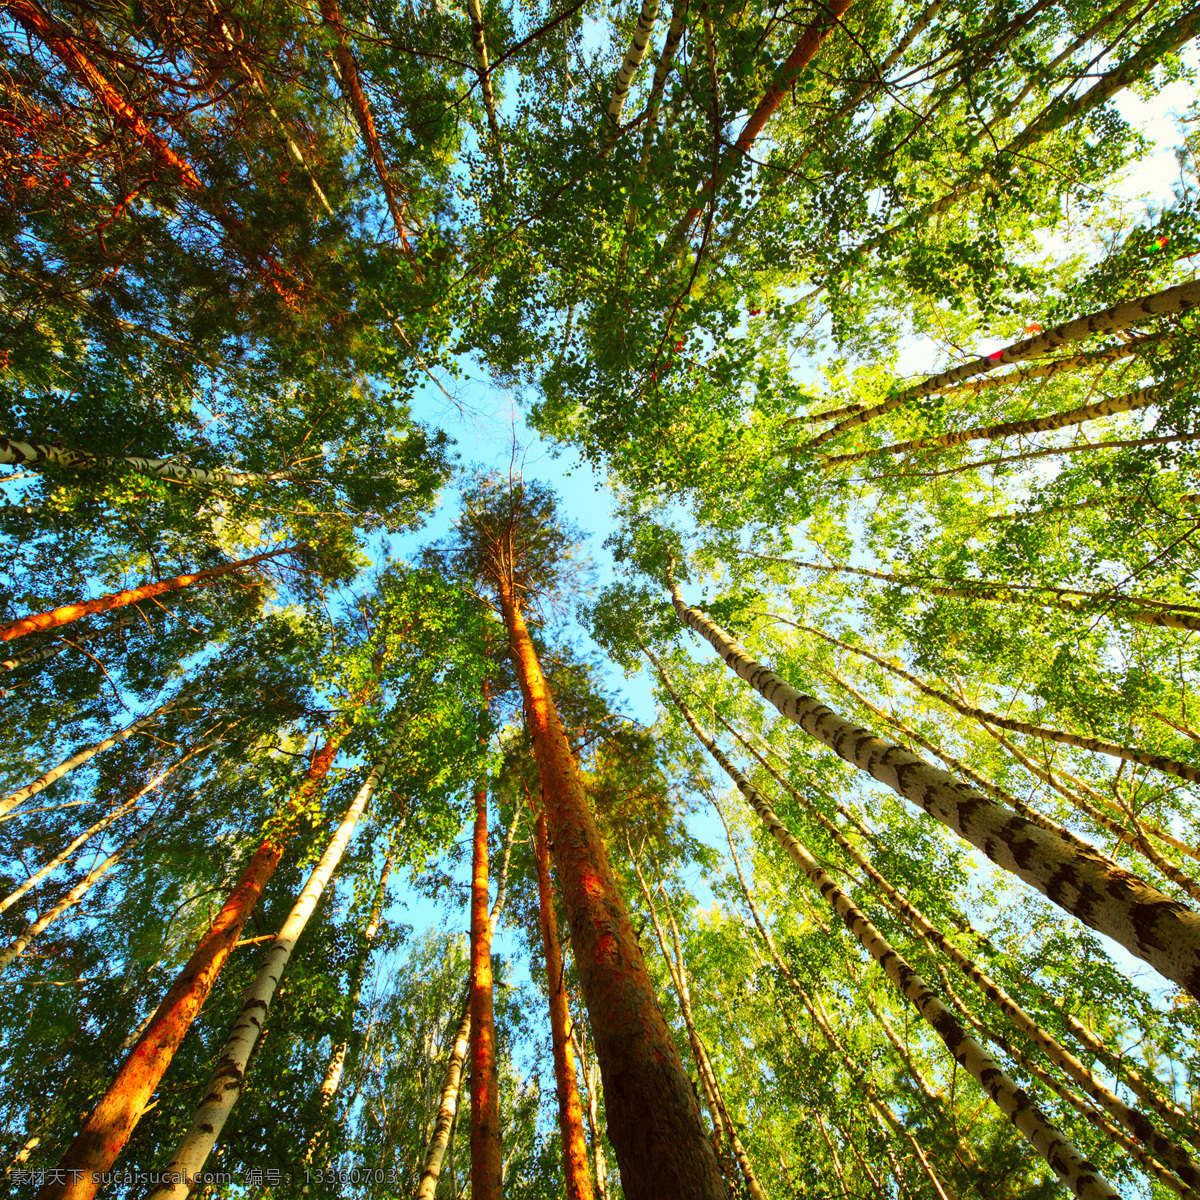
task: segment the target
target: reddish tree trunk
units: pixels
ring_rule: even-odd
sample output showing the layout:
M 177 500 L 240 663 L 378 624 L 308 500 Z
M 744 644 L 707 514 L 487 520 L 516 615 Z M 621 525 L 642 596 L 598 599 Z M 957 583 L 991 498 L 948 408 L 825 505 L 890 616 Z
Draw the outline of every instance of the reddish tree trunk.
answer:
M 487 784 L 485 778 L 476 785 L 471 908 L 471 1035 L 470 1049 L 471 1071 L 471 1180 L 473 1200 L 501 1200 L 502 1160 L 496 1067 L 489 909 Z
M 772 116 L 800 74 L 811 62 L 853 0 L 833 0 L 826 10 L 811 22 L 778 72 L 776 79 L 766 91 L 741 131 L 737 140 L 729 149 L 709 180 L 700 191 L 697 204 L 690 209 L 668 237 L 667 246 L 677 245 L 703 211 L 703 206 L 731 174 Z
M 127 590 L 89 601 L 68 605 L 26 617 L 0 629 L 0 642 L 62 626 L 89 615 L 120 607 L 172 591 L 176 591 L 197 583 L 205 583 L 219 577 L 281 555 L 294 552 L 298 547 L 287 547 L 192 574 L 188 574 Z
M 100 1185 L 92 1180 L 93 1173 L 109 1172 L 129 1138 L 191 1024 L 205 1002 L 216 979 L 283 854 L 287 833 L 272 838 L 265 838 L 245 868 L 239 880 L 107 1089 L 66 1151 L 60 1164 L 67 1181 L 48 1183 L 38 1192 L 37 1200 L 92 1200 Z M 340 731 L 330 737 L 316 754 L 291 807 L 298 810 L 317 791 L 335 758 L 342 736 Z
M 567 1200 L 593 1200 L 587 1145 L 583 1127 L 583 1114 L 570 1041 L 571 1022 L 565 985 L 563 957 L 557 929 L 550 872 L 549 846 L 544 812 L 537 812 L 535 823 L 535 857 L 546 969 L 554 1065 L 559 1107 L 559 1121 L 564 1157 Z
M 185 187 L 198 190 L 202 185 L 193 168 L 152 130 L 137 110 L 127 101 L 81 49 L 69 33 L 27 0 L 3 0 L 3 8 L 26 32 L 42 41 L 95 97 L 117 124 L 131 132 L 159 165 L 176 174 Z
M 627 1200 L 728 1200 L 712 1147 L 705 1135 L 696 1099 L 663 1017 L 630 918 L 586 798 L 576 764 L 510 582 L 498 588 L 512 660 L 522 689 L 571 936 L 604 1083 L 609 1136 L 616 1152 Z

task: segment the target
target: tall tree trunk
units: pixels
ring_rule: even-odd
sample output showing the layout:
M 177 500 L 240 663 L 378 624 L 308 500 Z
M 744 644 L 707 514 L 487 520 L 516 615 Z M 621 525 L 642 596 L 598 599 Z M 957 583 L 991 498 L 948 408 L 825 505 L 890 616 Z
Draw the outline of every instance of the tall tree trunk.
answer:
M 217 743 L 209 743 L 190 750 L 159 773 L 120 804 L 74 839 L 58 854 L 41 867 L 0 902 L 0 913 L 4 912 L 35 887 L 90 839 L 102 832 L 122 817 L 135 809 L 138 801 L 159 787 L 172 773 L 194 757 L 211 749 Z
M 498 596 L 509 638 L 511 656 L 524 699 L 572 941 L 604 1083 L 609 1135 L 616 1152 L 625 1193 L 629 1200 L 725 1200 L 727 1193 L 711 1146 L 705 1136 L 696 1100 L 663 1018 L 626 907 L 583 790 L 579 772 L 519 607 L 511 577 L 499 570 Z
M 589 1062 L 575 1026 L 571 1024 L 570 1037 L 583 1074 L 587 1091 L 587 1118 L 593 1150 L 595 1193 L 597 1200 L 607 1200 L 607 1168 L 601 1138 L 602 1133 L 599 1118 L 598 1092 L 600 1085 L 598 1066 L 593 1062 Z
M 202 186 L 193 168 L 152 130 L 138 111 L 126 100 L 80 47 L 70 33 L 29 0 L 3 0 L 3 9 L 31 36 L 41 40 L 96 99 L 116 124 L 132 133 L 159 166 L 177 178 L 184 187 L 195 190 Z
M 567 1200 L 593 1200 L 586 1138 L 583 1129 L 583 1114 L 570 1039 L 571 1023 L 566 992 L 563 957 L 558 935 L 550 873 L 550 858 L 544 811 L 537 810 L 530 794 L 530 806 L 535 809 L 534 829 L 535 837 L 534 851 L 545 962 L 554 1065 L 558 1100 L 559 1124 L 563 1153 Z
M 363 89 L 355 58 L 347 39 L 343 19 L 336 0 L 317 0 L 322 18 L 335 34 L 336 42 L 335 51 L 341 84 L 374 166 L 376 175 L 382 188 L 392 221 L 404 251 L 408 251 L 407 229 L 403 203 L 397 199 L 395 186 L 388 172 L 369 103 Z
M 854 865 L 868 877 L 888 906 L 892 908 L 935 955 L 941 951 L 979 988 L 991 1004 L 1043 1051 L 1048 1059 L 1078 1085 L 1115 1120 L 1131 1132 L 1188 1185 L 1200 1185 L 1200 1169 L 1187 1152 L 1164 1136 L 1145 1113 L 1124 1103 L 1073 1054 L 1016 1002 L 998 982 L 985 972 L 892 885 L 887 878 L 865 859 L 831 820 L 809 803 L 773 766 L 746 743 L 742 743 L 771 776 L 821 824 Z M 838 813 L 865 837 L 871 836 L 850 809 L 838 803 Z
M 964 704 L 951 695 L 929 685 L 896 664 L 864 648 L 852 645 L 812 627 L 772 613 L 772 618 L 810 633 L 840 648 L 869 659 L 912 684 L 925 694 L 940 701 L 963 715 L 985 724 L 1138 763 L 1195 783 L 1200 783 L 1200 769 L 1137 747 L 1123 746 L 1103 740 L 1005 717 L 987 710 Z
M 472 44 L 476 60 L 476 70 L 497 162 L 501 187 L 506 184 L 506 164 L 492 83 L 485 29 L 480 0 L 466 0 L 471 29 Z
M 98 1187 L 91 1177 L 109 1171 L 128 1140 L 190 1026 L 206 1000 L 217 977 L 280 860 L 296 814 L 305 811 L 322 784 L 336 756 L 343 734 L 339 727 L 314 756 L 304 780 L 285 809 L 285 825 L 275 836 L 265 837 L 242 872 L 241 877 L 166 994 L 104 1094 L 99 1099 L 59 1163 L 70 1182 L 48 1182 L 39 1192 L 36 1200 L 92 1200 Z
M 698 1072 L 711 1101 L 715 1128 L 727 1138 L 751 1200 L 766 1200 L 765 1193 L 754 1171 L 727 1107 L 707 1050 L 695 1024 L 690 992 L 677 926 L 668 906 L 667 912 L 674 944 L 674 958 L 668 946 L 652 895 L 631 846 L 627 843 L 631 862 L 637 875 L 666 965 L 677 995 Z
M 851 5 L 854 0 L 831 0 L 827 7 L 805 28 L 789 56 L 777 71 L 773 80 L 742 128 L 737 140 L 727 151 L 709 179 L 701 189 L 697 200 L 671 231 L 665 242 L 664 253 L 673 254 L 683 242 L 697 217 L 704 211 L 704 207 L 738 166 L 797 79 L 810 63 Z
M 153 817 L 144 823 L 142 827 L 96 865 L 73 887 L 53 905 L 27 926 L 22 932 L 0 955 L 0 973 L 13 963 L 44 930 L 66 912 L 80 903 L 91 889 L 116 865 L 145 841 L 155 829 L 175 813 Z
M 823 573 L 841 572 L 879 580 L 889 584 L 921 590 L 934 595 L 1012 604 L 1027 604 L 1058 608 L 1091 616 L 1098 615 L 1154 626 L 1200 631 L 1200 607 L 1148 598 L 1081 591 L 1075 589 L 985 580 L 940 583 L 924 576 L 882 572 L 843 564 L 819 564 L 781 557 L 761 555 L 746 555 L 755 559 L 800 567 Z
M 502 1157 L 493 1011 L 493 987 L 491 957 L 491 931 L 488 916 L 489 883 L 488 876 L 488 785 L 486 774 L 476 783 L 471 904 L 471 1177 L 472 1197 L 478 1200 L 501 1200 L 502 1174 Z
M 678 618 L 710 642 L 729 669 L 755 687 L 781 713 L 847 761 L 872 775 L 972 844 L 1002 868 L 1017 875 L 1085 923 L 1111 937 L 1200 999 L 1200 917 L 1143 881 L 1043 829 L 912 754 L 841 718 L 825 705 L 791 687 L 781 677 L 752 658 L 738 643 L 700 610 L 686 605 L 676 584 L 671 585 Z
M 902 733 L 910 745 L 918 745 L 928 750 L 943 761 L 951 771 L 970 781 L 1001 804 L 1012 808 L 1028 820 L 1086 851 L 1099 854 L 1094 847 L 1067 828 L 1029 806 L 1025 801 L 999 787 L 945 750 L 940 744 L 934 742 L 886 711 L 875 705 L 834 671 L 825 671 L 828 678 L 859 702 L 864 708 Z M 740 737 L 723 719 L 722 724 L 734 735 Z M 1112 867 L 1118 869 L 1115 861 L 1105 856 Z
M 458 1103 L 463 1068 L 468 1051 L 472 1018 L 470 981 L 462 1006 L 462 1015 L 447 1063 L 439 1104 L 414 1200 L 434 1200 L 442 1166 L 457 1121 Z M 496 897 L 490 913 L 490 932 L 494 934 L 504 907 L 511 850 L 517 827 L 517 817 L 515 813 L 506 840 Z
M 610 152 L 618 137 L 621 113 L 632 82 L 641 64 L 652 33 L 659 7 L 659 0 L 643 0 L 632 40 L 618 73 L 606 114 L 606 126 L 603 141 L 603 154 Z
M 311 1163 L 326 1141 L 334 1100 L 347 1068 L 353 1078 L 355 1051 L 361 1047 L 361 1039 L 356 1039 L 354 1026 L 373 943 L 379 929 L 390 876 L 394 862 L 399 830 L 389 845 L 366 924 L 362 932 L 362 943 L 350 974 L 340 1039 L 333 1048 L 319 1092 L 319 1105 L 313 1133 L 301 1161 L 306 1165 Z
M 1053 431 L 1108 416 L 1144 409 L 1159 402 L 1163 397 L 1164 389 L 1156 384 L 1115 397 L 1107 397 L 1092 403 L 1042 417 L 996 423 L 939 435 L 933 435 L 856 452 L 824 457 L 821 464 L 823 468 L 866 460 L 878 455 L 898 455 L 916 450 L 952 448 L 975 440 L 991 440 L 1014 436 Z
M 805 443 L 803 449 L 809 451 L 816 450 L 834 437 L 864 424 L 913 400 L 942 391 L 962 381 L 1005 364 L 1020 362 L 1044 355 L 1061 345 L 1145 324 L 1159 316 L 1185 312 L 1200 304 L 1200 281 L 1179 285 L 1078 318 L 1019 341 L 1001 350 L 932 376 L 863 411 L 849 416 Z
M 208 485 L 223 484 L 233 486 L 275 481 L 290 478 L 294 472 L 288 470 L 260 473 L 193 467 L 167 459 L 159 459 L 130 455 L 116 457 L 69 449 L 57 444 L 21 441 L 0 436 L 0 463 L 28 466 L 38 470 L 46 464 L 73 470 L 126 467 L 137 473 L 156 478 Z
M 1186 1200 L 1197 1200 L 1198 1193 L 1171 1173 L 1139 1144 L 1118 1127 L 1101 1112 L 1088 1103 L 1069 1087 L 1043 1068 L 997 1032 L 990 1029 L 970 1011 L 954 991 L 944 966 L 937 964 L 948 997 L 964 1019 L 1005 1052 L 1015 1063 L 1080 1114 L 1141 1165 L 1144 1171 L 1168 1189 L 1173 1190 Z
M 187 1180 L 201 1170 L 241 1092 L 250 1055 L 263 1029 L 272 1000 L 298 940 L 342 858 L 365 807 L 377 789 L 393 752 L 410 730 L 402 723 L 379 760 L 375 763 L 344 816 L 280 930 L 266 952 L 264 963 L 248 990 L 239 1015 L 226 1042 L 205 1095 L 176 1152 L 166 1170 Z M 167 1183 L 152 1191 L 150 1200 L 185 1200 L 191 1189 L 187 1183 Z
M 0 799 L 0 815 L 8 813 L 42 791 L 77 767 L 89 761 L 98 754 L 123 742 L 153 725 L 161 716 L 180 705 L 183 701 L 178 697 L 165 703 L 127 727 L 99 742 L 80 750 L 30 783 Z
M 273 551 L 192 574 L 187 574 L 91 600 L 67 605 L 23 618 L 0 629 L 0 642 L 68 624 L 85 616 L 117 608 L 168 592 L 177 591 L 197 583 L 201 584 L 281 555 L 295 553 L 299 546 L 288 546 Z
M 652 656 L 671 698 L 702 745 L 727 774 L 775 838 L 781 844 L 893 984 L 942 1039 L 953 1058 L 960 1063 L 1077 1197 L 1113 1200 L 1118 1196 L 1096 1169 L 1043 1114 L 1029 1095 L 1007 1076 L 903 957 L 896 951 L 780 820 L 757 790 L 709 738 L 671 684 L 662 667 Z
M 0 661 L 0 671 L 10 671 L 52 658 L 73 646 L 70 640 L 60 638 L 54 641 L 6 660 Z M 122 616 L 108 629 L 75 634 L 74 643 L 76 644 L 94 639 L 114 629 L 119 629 L 128 624 L 128 619 Z

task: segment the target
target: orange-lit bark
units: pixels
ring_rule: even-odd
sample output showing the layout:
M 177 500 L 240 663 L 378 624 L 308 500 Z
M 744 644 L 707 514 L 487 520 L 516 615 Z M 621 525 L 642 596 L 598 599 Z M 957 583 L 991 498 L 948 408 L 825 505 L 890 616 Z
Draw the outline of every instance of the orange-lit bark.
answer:
M 239 880 L 105 1092 L 66 1151 L 59 1166 L 67 1182 L 48 1182 L 39 1192 L 36 1200 L 92 1200 L 100 1186 L 91 1177 L 110 1170 L 127 1142 L 191 1024 L 205 1002 L 216 979 L 284 853 L 287 831 L 263 840 L 245 868 Z M 335 759 L 343 732 L 334 732 L 315 755 L 290 807 L 297 811 L 317 791 Z
M 487 782 L 485 776 L 476 785 L 471 906 L 471 1019 L 470 1050 L 471 1072 L 471 1167 L 472 1197 L 476 1200 L 501 1200 L 502 1168 L 493 1011 L 493 985 L 491 961 L 491 928 L 489 910 Z
M 160 137 L 152 131 L 142 116 L 120 93 L 77 44 L 71 34 L 28 0 L 3 0 L 3 8 L 27 33 L 43 42 L 96 98 L 115 123 L 131 132 L 159 165 L 177 175 L 184 186 L 191 189 L 199 189 L 202 185 L 193 168 Z
M 730 147 L 699 194 L 697 202 L 674 228 L 666 242 L 667 248 L 676 247 L 703 211 L 704 205 L 732 173 L 774 113 L 800 74 L 809 64 L 854 0 L 834 0 L 805 29 L 788 58 L 778 70 L 775 80 L 765 92 L 743 127 L 736 142 Z
M 317 0 L 322 19 L 335 31 L 337 39 L 335 55 L 342 86 L 368 150 L 385 197 L 395 229 L 405 252 L 409 250 L 403 203 L 397 199 L 395 187 L 386 166 L 370 106 L 363 88 L 355 59 L 346 37 L 344 23 L 336 0 Z
M 298 547 L 291 546 L 192 574 L 188 574 L 112 594 L 93 600 L 63 606 L 38 614 L 22 618 L 0 630 L 0 642 L 62 626 L 92 614 L 116 608 L 199 583 L 203 584 L 219 577 L 281 555 L 294 552 Z
M 537 811 L 535 822 L 535 858 L 546 970 L 554 1065 L 559 1107 L 559 1121 L 564 1157 L 567 1200 L 593 1200 L 587 1145 L 583 1127 L 583 1113 L 570 1040 L 571 1022 L 565 985 L 563 959 L 554 910 L 547 831 L 544 812 Z
M 509 580 L 497 586 L 509 640 L 510 653 L 523 695 L 570 932 L 604 1084 L 609 1136 L 617 1155 L 625 1196 L 630 1200 L 726 1200 L 727 1191 L 702 1124 L 697 1102 L 664 1020 L 630 918 L 584 792 L 577 765 Z

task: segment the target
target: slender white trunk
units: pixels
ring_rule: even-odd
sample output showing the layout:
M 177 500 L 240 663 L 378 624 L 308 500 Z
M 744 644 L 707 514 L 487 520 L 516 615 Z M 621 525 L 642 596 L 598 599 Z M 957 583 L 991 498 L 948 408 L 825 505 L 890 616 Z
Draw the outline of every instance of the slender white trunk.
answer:
M 266 952 L 265 961 L 246 994 L 243 1005 L 222 1052 L 208 1090 L 166 1171 L 189 1181 L 202 1168 L 241 1092 L 249 1057 L 260 1036 L 272 1000 L 298 940 L 342 858 L 365 807 L 377 789 L 392 753 L 409 731 L 402 726 L 371 771 L 347 811 L 280 930 Z M 161 1184 L 151 1195 L 150 1200 L 185 1200 L 191 1190 L 188 1182 Z
M 24 666 L 52 658 L 71 647 L 66 638 L 60 638 L 48 644 L 10 659 L 0 661 L 0 671 L 12 671 Z M 129 623 L 127 618 L 121 618 L 108 629 L 77 634 L 73 639 L 75 643 L 92 640 L 113 629 L 119 629 Z
M 91 889 L 108 871 L 142 843 L 151 833 L 167 819 L 168 813 L 153 818 L 96 866 L 61 899 L 26 928 L 0 955 L 0 972 L 5 969 L 28 948 L 31 943 L 51 924 L 71 908 L 78 904 Z
M 213 470 L 187 466 L 172 460 L 129 455 L 116 457 L 96 455 L 86 451 L 71 450 L 55 444 L 27 442 L 0 436 L 0 463 L 35 467 L 49 465 L 78 470 L 94 469 L 98 467 L 127 467 L 138 473 L 165 479 L 210 485 L 223 484 L 237 486 L 291 478 L 291 470 L 266 473 L 244 472 L 232 470 Z
M 0 913 L 4 912 L 19 900 L 31 889 L 37 885 L 89 840 L 106 829 L 135 808 L 138 801 L 155 789 L 175 770 L 191 758 L 211 748 L 212 744 L 190 751 L 184 757 L 167 767 L 128 799 L 75 838 L 56 856 L 32 875 L 0 902 Z
M 1017 875 L 1081 921 L 1109 936 L 1193 994 L 1200 995 L 1200 916 L 1124 870 L 1017 815 L 1014 811 L 913 754 L 840 717 L 820 701 L 793 688 L 777 674 L 752 658 L 732 637 L 697 608 L 688 608 L 675 584 L 671 586 L 679 619 L 707 639 L 731 671 L 754 687 L 787 718 L 845 759 L 903 796 L 977 848 L 1000 867 Z
M 181 702 L 176 699 L 169 701 L 124 729 L 102 741 L 81 750 L 57 766 L 50 769 L 29 784 L 0 799 L 0 815 L 6 814 L 31 797 L 39 793 L 75 768 L 87 762 L 96 755 L 124 741 L 152 725 L 160 716 Z
M 940 1037 L 953 1057 L 972 1077 L 1080 1200 L 1118 1200 L 1117 1194 L 1098 1171 L 1044 1115 L 1030 1096 L 1005 1074 L 911 965 L 898 953 L 795 836 L 782 823 L 761 794 L 709 738 L 670 683 L 660 663 L 647 651 L 670 695 L 694 734 L 734 783 L 774 838 L 779 842 L 893 984 Z
M 644 57 L 653 29 L 659 7 L 659 0 L 642 0 L 641 8 L 632 41 L 618 73 L 606 115 L 607 129 L 603 147 L 607 153 L 615 143 L 619 132 L 620 116 L 631 85 Z

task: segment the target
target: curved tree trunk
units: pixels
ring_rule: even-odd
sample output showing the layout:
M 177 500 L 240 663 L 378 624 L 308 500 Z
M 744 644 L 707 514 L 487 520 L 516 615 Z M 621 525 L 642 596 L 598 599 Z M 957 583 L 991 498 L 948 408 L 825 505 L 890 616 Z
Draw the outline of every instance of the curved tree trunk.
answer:
M 663 1017 L 623 899 L 585 796 L 577 767 L 512 586 L 511 577 L 497 571 L 506 582 L 498 585 L 500 605 L 508 633 L 511 657 L 521 688 L 569 923 L 576 966 L 580 974 L 604 1084 L 609 1136 L 618 1157 L 624 1191 L 629 1200 L 726 1200 L 727 1194 L 714 1154 L 704 1132 L 696 1100 Z
M 137 831 L 93 868 L 72 888 L 45 912 L 38 916 L 0 955 L 0 973 L 21 955 L 42 932 L 67 911 L 80 903 L 91 889 L 99 882 L 108 871 L 144 842 L 171 814 L 165 814 L 150 819 Z
M 1029 1095 L 1016 1085 L 999 1067 L 918 974 L 889 943 L 797 839 L 783 825 L 763 797 L 705 733 L 680 697 L 675 693 L 660 664 L 651 656 L 671 697 L 696 736 L 758 814 L 764 825 L 794 860 L 864 948 L 879 965 L 899 993 L 908 999 L 943 1041 L 953 1058 L 960 1063 L 1080 1200 L 1118 1200 L 1117 1194 L 1092 1165 L 1042 1113 Z
M 742 128 L 736 141 L 728 150 L 700 191 L 697 200 L 670 232 L 664 245 L 664 254 L 669 256 L 677 250 L 706 205 L 738 166 L 801 73 L 806 69 L 854 0 L 832 0 L 805 28 L 789 56 L 777 71 L 775 77 Z
M 659 0 L 643 0 L 632 40 L 618 73 L 606 114 L 606 129 L 604 139 L 603 152 L 607 155 L 615 143 L 619 134 L 620 119 L 625 100 L 645 54 L 658 12 Z
M 339 69 L 340 82 L 366 145 L 387 204 L 390 215 L 403 249 L 408 252 L 407 229 L 403 203 L 397 198 L 396 189 L 387 169 L 370 106 L 364 91 L 354 55 L 347 40 L 344 23 L 336 0 L 317 0 L 321 17 L 336 35 L 335 53 Z
M 73 647 L 71 641 L 60 638 L 45 645 L 0 662 L 0 671 L 12 671 L 25 666 L 50 659 Z M 119 629 L 128 624 L 128 618 L 122 616 L 108 629 L 76 634 L 74 638 L 74 644 L 92 640 L 114 629 Z
M 202 584 L 225 575 L 282 555 L 293 553 L 301 547 L 288 546 L 273 551 L 191 574 L 187 574 L 91 600 L 63 606 L 41 613 L 22 618 L 0 629 L 0 642 L 68 624 L 85 616 L 117 608 L 168 592 L 177 591 L 198 583 Z
M 774 556 L 747 555 L 759 560 L 800 567 L 823 573 L 837 572 L 875 579 L 893 585 L 912 588 L 941 596 L 1014 604 L 1032 604 L 1089 615 L 1103 615 L 1146 625 L 1200 631 L 1200 607 L 1134 596 L 1122 596 L 1064 588 L 983 580 L 949 584 L 918 575 L 895 574 L 841 564 L 821 564 Z
M 753 659 L 734 639 L 697 608 L 686 606 L 676 584 L 671 587 L 679 619 L 707 639 L 731 671 L 752 685 L 785 716 L 838 754 L 909 800 L 976 847 L 999 866 L 1019 876 L 1065 910 L 1115 940 L 1200 999 L 1200 916 L 1123 870 L 1036 825 L 918 757 L 841 718 L 821 702 L 794 689 L 778 675 Z

